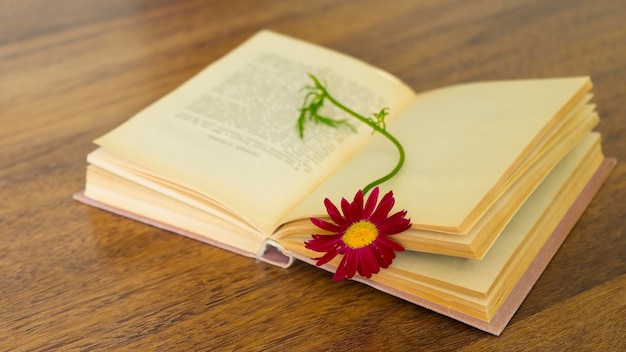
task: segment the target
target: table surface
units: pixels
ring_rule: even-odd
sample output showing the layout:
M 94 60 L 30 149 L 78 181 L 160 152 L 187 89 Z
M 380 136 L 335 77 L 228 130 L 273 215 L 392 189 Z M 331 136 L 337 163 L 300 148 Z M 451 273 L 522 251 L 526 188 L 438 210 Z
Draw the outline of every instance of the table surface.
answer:
M 626 240 L 624 235 L 626 187 L 626 48 L 626 2 L 613 0 L 591 1 L 364 1 L 257 1 L 5 0 L 0 5 L 0 350 L 74 349 L 79 350 L 193 350 L 222 348 L 226 350 L 484 350 L 547 349 L 618 350 L 625 347 Z M 618 158 L 618 165 L 501 336 L 496 337 L 355 282 L 334 283 L 327 272 L 299 262 L 289 269 L 277 268 L 80 204 L 71 195 L 84 186 L 85 155 L 94 148 L 91 140 L 108 131 L 264 27 L 350 54 L 392 73 L 418 91 L 466 81 L 586 75 L 592 76 L 605 154 Z

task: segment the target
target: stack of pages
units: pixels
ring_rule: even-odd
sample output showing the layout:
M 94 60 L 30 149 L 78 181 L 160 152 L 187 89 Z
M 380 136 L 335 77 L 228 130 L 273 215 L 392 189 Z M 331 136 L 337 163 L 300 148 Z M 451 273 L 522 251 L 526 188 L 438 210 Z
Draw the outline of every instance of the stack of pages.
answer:
M 304 94 L 301 87 L 311 84 L 307 72 L 319 77 L 338 100 L 365 116 L 388 106 L 387 130 L 405 146 L 406 162 L 398 175 L 381 185 L 381 192 L 394 191 L 397 210 L 407 209 L 413 227 L 392 237 L 405 248 L 388 268 L 368 279 L 356 276 L 356 280 L 494 334 L 500 334 L 615 164 L 602 155 L 600 134 L 592 131 L 599 121 L 592 99 L 592 84 L 588 77 L 482 82 L 461 84 L 417 94 L 392 75 L 345 55 L 269 31 L 262 31 L 132 118 L 95 141 L 99 148 L 89 154 L 85 191 L 74 196 L 85 203 L 286 268 L 296 259 L 313 264 L 320 254 L 306 249 L 303 243 L 321 231 L 310 222 L 309 217 L 327 218 L 323 200 L 351 199 L 356 191 L 393 168 L 398 154 L 393 144 L 366 126 L 332 129 L 322 125 L 311 125 L 301 140 L 296 125 Z M 321 267 L 335 272 L 339 257 Z M 329 108 L 327 114 L 343 119 L 340 110 Z

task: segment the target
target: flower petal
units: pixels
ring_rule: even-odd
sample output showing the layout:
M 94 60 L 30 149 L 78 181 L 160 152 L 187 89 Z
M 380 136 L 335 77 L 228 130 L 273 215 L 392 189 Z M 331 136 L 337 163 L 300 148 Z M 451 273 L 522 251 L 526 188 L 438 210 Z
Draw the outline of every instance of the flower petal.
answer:
M 382 221 L 386 218 L 389 212 L 393 207 L 395 203 L 395 198 L 394 200 L 392 191 L 391 191 L 384 195 L 375 211 L 373 213 L 371 217 L 371 221 L 375 224 L 377 224 Z
M 324 230 L 337 233 L 337 232 L 341 232 L 345 231 L 345 228 L 318 218 L 310 218 L 310 221 L 316 226 Z
M 362 190 L 358 190 L 354 197 L 353 204 L 355 204 L 361 211 L 363 208 L 364 196 Z
M 334 248 L 335 247 L 339 247 L 343 246 L 343 242 L 341 239 L 342 234 L 336 234 L 334 235 L 313 235 L 313 239 L 305 242 L 305 248 L 313 250 L 319 252 L 325 252 Z
M 362 208 L 361 208 L 355 203 L 351 203 L 350 206 L 350 218 L 352 223 L 354 223 L 360 221 L 362 218 Z
M 377 227 L 380 233 L 384 235 L 391 235 L 399 233 L 405 231 L 411 227 L 411 223 L 410 219 L 403 218 L 406 216 L 406 211 L 403 210 L 394 214 L 386 219 L 378 223 Z
M 379 192 L 379 187 L 375 187 L 370 193 L 368 197 L 367 201 L 364 207 L 363 215 L 363 219 L 369 220 L 374 210 L 377 203 Z
M 412 225 L 408 219 L 404 220 L 404 221 L 389 225 L 379 229 L 379 233 L 382 235 L 387 236 L 391 236 L 405 231 L 411 228 Z
M 346 228 L 350 225 L 355 222 L 350 216 L 350 203 L 344 198 L 342 198 L 341 203 L 341 207 L 346 223 Z
M 368 260 L 367 253 L 368 252 L 367 247 L 354 251 L 358 256 L 358 264 L 357 271 L 361 276 L 365 277 L 370 278 L 372 274 L 370 265 Z
M 352 251 L 348 251 L 343 257 L 333 276 L 333 280 L 336 281 L 340 281 L 347 277 L 348 268 L 350 261 Z
M 339 281 L 345 278 L 353 278 L 357 270 L 358 262 L 357 252 L 353 250 L 347 250 L 334 276 L 332 280 Z
M 376 261 L 378 261 L 378 266 L 379 266 L 384 269 L 389 267 L 389 264 L 391 264 L 391 261 L 388 261 L 375 247 L 371 247 L 375 249 L 373 250 L 376 257 Z M 393 253 L 393 252 L 394 251 L 390 252 Z
M 339 251 L 337 247 L 335 247 L 335 248 L 329 251 L 319 258 L 318 259 L 316 263 L 317 266 L 321 266 L 327 263 L 331 260 L 335 258 L 339 253 Z
M 333 222 L 334 221 L 337 225 L 342 226 L 346 226 L 346 222 L 335 205 L 327 198 L 324 201 L 324 202 L 327 212 Z
M 377 251 L 379 255 L 378 257 L 380 260 L 379 264 L 383 268 L 388 268 L 392 261 L 396 256 L 395 252 L 393 250 L 386 246 L 382 245 L 379 243 L 375 242 L 372 247 L 374 247 Z
M 379 236 L 376 241 L 382 246 L 384 246 L 394 251 L 404 251 L 404 247 L 401 245 L 390 239 L 385 236 Z
M 379 273 L 379 268 L 378 261 L 375 254 L 374 254 L 372 246 L 369 246 L 364 248 L 359 251 L 360 257 L 360 266 L 362 269 L 359 273 L 363 276 L 370 278 L 373 273 Z

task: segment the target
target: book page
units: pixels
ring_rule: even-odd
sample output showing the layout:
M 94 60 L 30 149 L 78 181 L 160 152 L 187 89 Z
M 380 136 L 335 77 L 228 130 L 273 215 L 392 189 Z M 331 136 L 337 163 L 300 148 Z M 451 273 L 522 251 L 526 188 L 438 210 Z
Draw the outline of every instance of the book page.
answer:
M 553 170 L 517 213 L 482 261 L 411 251 L 398 252 L 391 267 L 373 276 L 371 280 L 391 286 L 405 293 L 419 296 L 471 314 L 468 307 L 481 305 L 484 312 L 495 309 L 513 287 L 587 184 L 594 176 L 604 158 L 601 150 L 599 133 L 588 133 Z M 311 237 L 304 234 L 280 240 L 282 244 L 299 258 L 308 262 L 321 254 L 305 248 L 302 244 Z M 341 259 L 339 255 L 327 265 L 333 272 Z
M 483 260 L 472 260 L 410 251 L 399 253 L 391 269 L 414 279 L 427 281 L 470 294 L 476 297 L 488 297 L 499 281 L 504 280 L 500 277 L 509 267 L 518 270 L 517 275 L 520 275 L 549 236 L 579 194 L 598 168 L 603 159 L 599 133 L 589 133 L 557 166 L 522 207 Z M 524 265 L 519 265 L 519 260 L 524 260 Z M 508 283 L 512 286 L 516 280 Z
M 371 131 L 356 124 L 358 134 L 347 128 L 332 129 L 319 125 L 307 125 L 303 141 L 299 139 L 296 123 L 304 96 L 302 87 L 312 84 L 306 73 L 315 74 L 339 100 L 366 116 L 385 107 L 397 111 L 413 97 L 413 91 L 392 76 L 364 63 L 333 51 L 264 30 L 204 70 L 174 91 L 95 142 L 102 147 L 125 159 L 159 175 L 168 182 L 175 183 L 206 195 L 246 220 L 261 231 L 269 234 L 287 212 L 371 138 Z M 335 118 L 344 118 L 335 110 L 329 109 L 324 113 Z
M 388 131 L 402 143 L 406 151 L 406 161 L 401 171 L 391 180 L 380 186 L 383 191 L 394 190 L 397 209 L 407 209 L 414 228 L 445 232 L 466 234 L 504 191 L 506 185 L 514 182 L 513 176 L 523 174 L 517 169 L 541 139 L 551 131 L 577 102 L 584 98 L 591 85 L 587 77 L 572 78 L 484 82 L 457 85 L 421 94 L 388 126 Z M 351 199 L 357 190 L 392 169 L 397 161 L 397 152 L 392 144 L 378 134 L 367 147 L 347 163 L 289 215 L 291 219 L 313 216 L 325 215 L 322 200 L 327 197 L 337 203 L 343 197 Z

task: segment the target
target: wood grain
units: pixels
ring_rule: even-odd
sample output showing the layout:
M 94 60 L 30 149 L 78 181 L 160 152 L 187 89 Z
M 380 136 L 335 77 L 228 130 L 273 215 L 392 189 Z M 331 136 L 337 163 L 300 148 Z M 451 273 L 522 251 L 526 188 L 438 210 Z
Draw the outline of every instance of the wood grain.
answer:
M 0 350 L 370 350 L 625 350 L 626 241 L 625 237 L 626 161 L 626 2 L 613 0 L 589 1 L 408 1 L 254 1 L 6 0 L 0 2 L 0 281 Z M 453 83 L 492 79 L 592 75 L 605 153 L 618 158 L 617 167 L 501 336 L 497 338 L 354 282 L 333 283 L 328 273 L 301 263 L 285 271 L 79 204 L 70 197 L 84 185 L 85 155 L 93 149 L 92 140 L 123 121 L 262 28 L 268 28 L 353 55 L 393 73 L 419 91 Z

